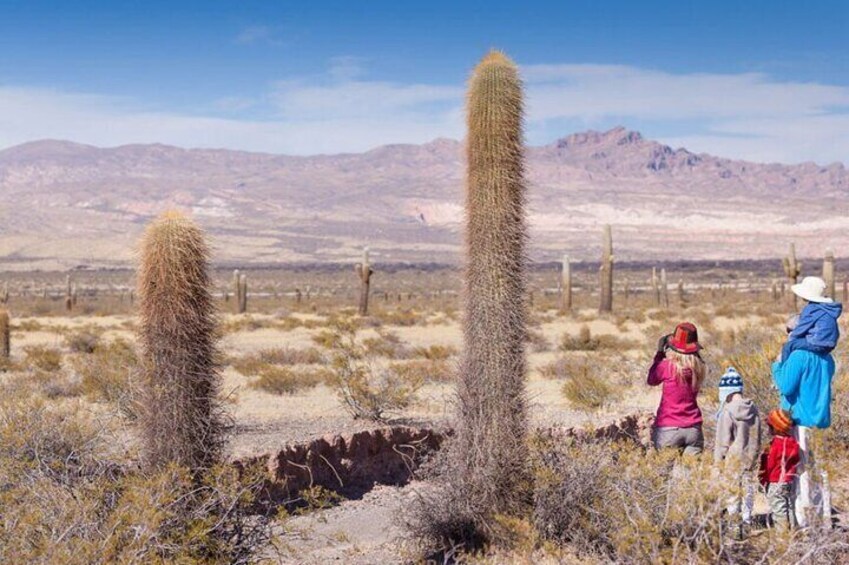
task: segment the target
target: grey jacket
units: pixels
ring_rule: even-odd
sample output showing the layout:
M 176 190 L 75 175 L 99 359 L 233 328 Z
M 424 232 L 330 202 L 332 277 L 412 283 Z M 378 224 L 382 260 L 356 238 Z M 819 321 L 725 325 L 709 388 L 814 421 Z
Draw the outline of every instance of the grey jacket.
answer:
M 716 439 L 714 453 L 715 461 L 733 463 L 740 466 L 741 471 L 753 471 L 758 463 L 761 449 L 761 424 L 758 411 L 752 400 L 737 395 L 730 402 L 726 404 L 717 422 Z

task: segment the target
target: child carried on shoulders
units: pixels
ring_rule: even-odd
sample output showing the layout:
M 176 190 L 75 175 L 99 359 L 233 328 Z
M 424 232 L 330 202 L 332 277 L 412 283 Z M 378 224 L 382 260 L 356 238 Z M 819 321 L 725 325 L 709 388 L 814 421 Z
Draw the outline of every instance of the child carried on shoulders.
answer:
M 818 277 L 805 277 L 801 283 L 792 286 L 790 290 L 807 302 L 790 332 L 787 340 L 782 349 L 781 362 L 786 361 L 791 353 L 796 350 L 804 350 L 823 355 L 831 353 L 836 346 L 839 338 L 839 330 L 837 321 L 842 312 L 842 305 L 825 296 L 826 284 L 824 280 Z

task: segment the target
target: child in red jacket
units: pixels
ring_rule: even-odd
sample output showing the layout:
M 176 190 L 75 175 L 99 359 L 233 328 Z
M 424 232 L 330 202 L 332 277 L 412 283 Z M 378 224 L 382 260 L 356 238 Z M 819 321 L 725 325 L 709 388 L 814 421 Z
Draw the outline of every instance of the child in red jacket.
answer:
M 787 529 L 793 527 L 795 520 L 792 498 L 792 483 L 796 477 L 800 456 L 799 445 L 792 435 L 793 422 L 789 413 L 781 409 L 775 409 L 770 412 L 767 419 L 767 423 L 773 436 L 769 450 L 763 454 L 761 460 L 760 481 L 765 487 L 773 518 L 773 523 L 780 528 Z

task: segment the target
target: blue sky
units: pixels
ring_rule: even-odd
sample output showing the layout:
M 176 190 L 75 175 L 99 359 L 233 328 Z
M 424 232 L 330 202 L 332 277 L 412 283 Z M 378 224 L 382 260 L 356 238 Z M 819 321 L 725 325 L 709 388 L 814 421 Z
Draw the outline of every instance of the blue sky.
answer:
M 218 147 L 299 154 L 364 150 L 387 142 L 424 142 L 439 136 L 463 137 L 463 87 L 471 67 L 491 46 L 503 49 L 519 63 L 528 87 L 527 138 L 531 144 L 542 144 L 577 130 L 609 128 L 620 124 L 671 144 L 722 155 L 764 161 L 849 161 L 849 1 L 675 1 L 443 2 L 359 1 L 337 2 L 237 1 L 173 2 L 53 2 L 0 0 L 0 148 L 39 138 L 60 138 L 106 146 L 137 142 L 160 142 L 192 147 Z

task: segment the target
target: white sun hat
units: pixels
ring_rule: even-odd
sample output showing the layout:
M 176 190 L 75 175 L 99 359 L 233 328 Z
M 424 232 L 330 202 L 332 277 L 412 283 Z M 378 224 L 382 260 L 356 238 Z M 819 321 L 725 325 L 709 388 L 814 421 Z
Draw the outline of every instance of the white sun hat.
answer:
M 799 283 L 791 286 L 792 292 L 801 298 L 810 302 L 819 303 L 833 303 L 833 299 L 825 296 L 826 284 L 824 280 L 819 277 L 810 276 L 805 278 Z

